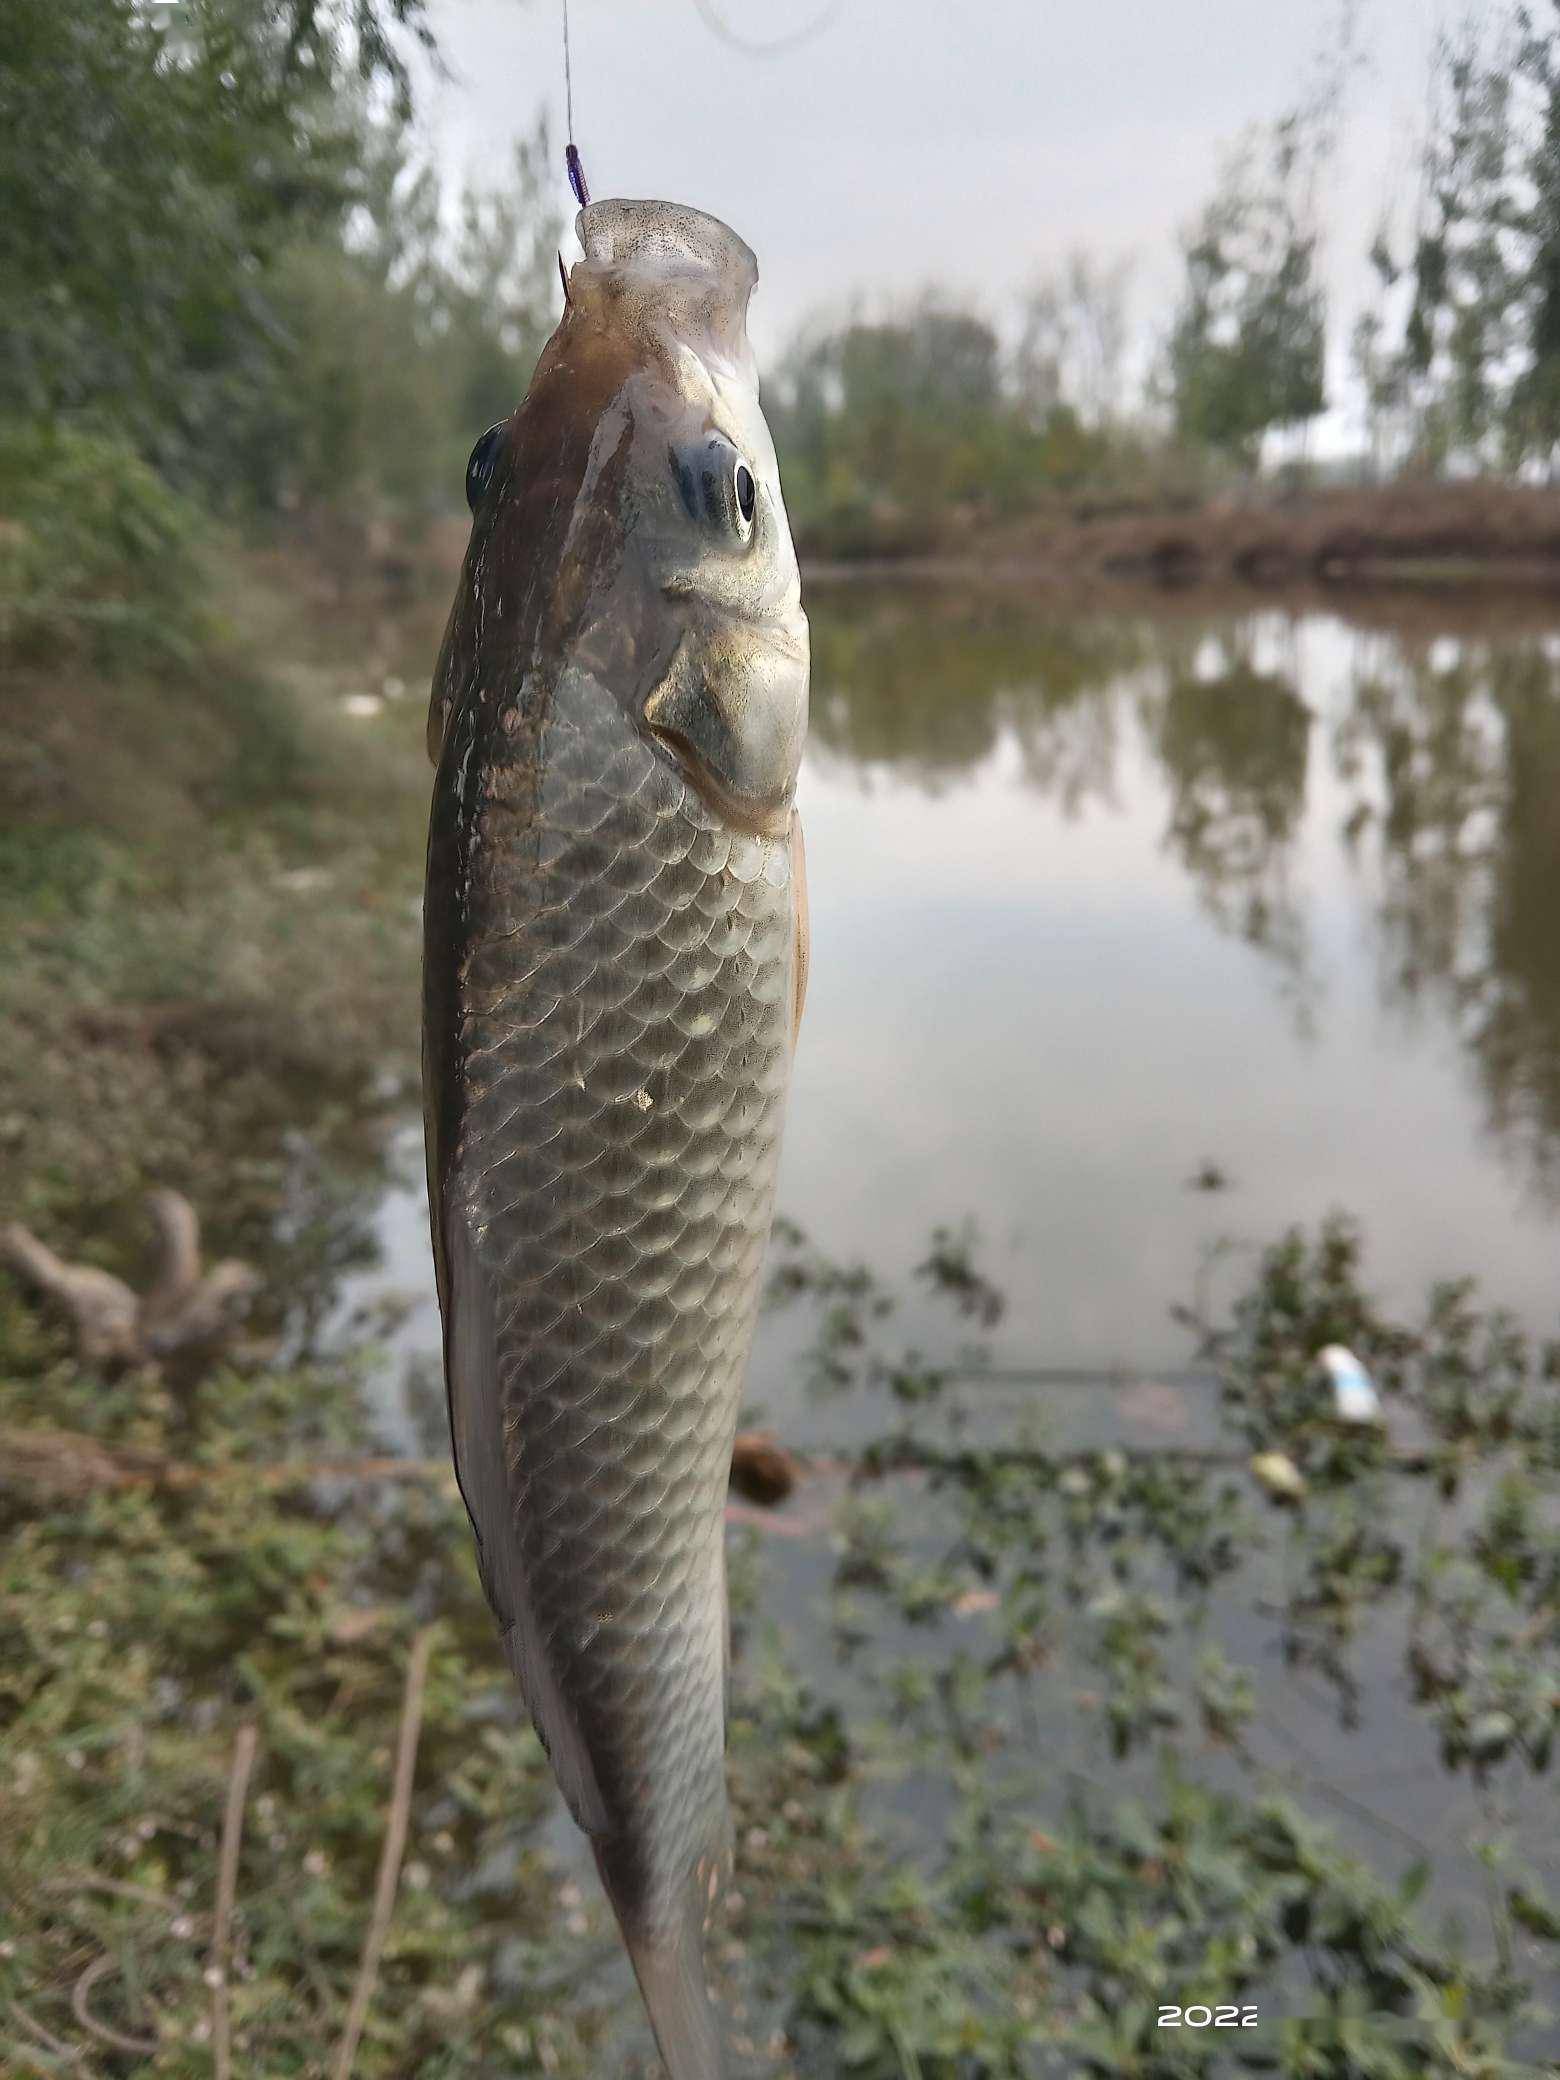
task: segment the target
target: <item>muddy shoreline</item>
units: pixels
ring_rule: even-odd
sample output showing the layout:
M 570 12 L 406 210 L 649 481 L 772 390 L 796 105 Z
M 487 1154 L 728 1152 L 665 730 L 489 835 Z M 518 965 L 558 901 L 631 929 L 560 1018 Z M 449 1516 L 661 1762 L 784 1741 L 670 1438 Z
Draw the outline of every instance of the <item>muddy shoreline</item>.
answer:
M 1140 588 L 1158 594 L 1215 591 L 1241 598 L 1271 592 L 1332 600 L 1388 590 L 1445 595 L 1488 592 L 1546 597 L 1560 591 L 1560 490 L 1473 481 L 1463 484 L 1402 484 L 1288 495 L 1252 493 L 1191 506 L 1124 505 L 1108 512 L 1076 506 L 1018 520 L 969 528 L 909 552 L 842 559 L 803 550 L 804 577 L 811 585 L 895 581 L 1023 590 Z

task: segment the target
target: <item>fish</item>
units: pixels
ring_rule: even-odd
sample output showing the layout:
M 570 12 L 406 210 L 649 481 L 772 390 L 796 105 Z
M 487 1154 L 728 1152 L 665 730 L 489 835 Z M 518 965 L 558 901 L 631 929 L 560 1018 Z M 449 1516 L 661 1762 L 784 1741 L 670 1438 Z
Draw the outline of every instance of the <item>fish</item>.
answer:
M 588 1836 L 671 2080 L 719 2080 L 724 2048 L 705 1973 L 704 1938 L 732 1856 L 724 1757 L 730 1652 L 724 1535 L 728 1475 L 772 1214 L 784 1108 L 809 967 L 805 856 L 794 796 L 807 725 L 809 646 L 798 568 L 746 326 L 758 266 L 748 245 L 713 216 L 657 200 L 605 199 L 581 209 L 564 310 L 517 411 L 478 441 L 467 475 L 473 526 L 434 677 L 428 720 L 434 778 L 424 911 L 424 1091 L 429 1192 L 453 1457 L 501 1641 L 573 1818 Z

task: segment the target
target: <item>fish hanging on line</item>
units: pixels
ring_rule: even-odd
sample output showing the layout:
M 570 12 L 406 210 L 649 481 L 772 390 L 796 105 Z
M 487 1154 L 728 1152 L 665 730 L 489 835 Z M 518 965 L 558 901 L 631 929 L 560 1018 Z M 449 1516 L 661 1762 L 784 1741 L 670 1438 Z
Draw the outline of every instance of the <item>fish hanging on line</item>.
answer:
M 467 478 L 475 522 L 433 683 L 428 742 L 436 763 L 425 902 L 424 1075 L 429 1185 L 454 1460 L 503 1644 L 573 1816 L 589 1837 L 672 2080 L 711 2080 L 723 2070 L 718 2026 L 705 1987 L 703 1936 L 729 1855 L 724 1753 L 729 1646 L 722 1513 L 771 1217 L 782 1115 L 807 973 L 806 879 L 794 791 L 806 726 L 809 652 L 795 556 L 745 326 L 755 256 L 723 223 L 660 201 L 602 200 L 582 209 L 563 315 L 517 412 L 478 442 Z

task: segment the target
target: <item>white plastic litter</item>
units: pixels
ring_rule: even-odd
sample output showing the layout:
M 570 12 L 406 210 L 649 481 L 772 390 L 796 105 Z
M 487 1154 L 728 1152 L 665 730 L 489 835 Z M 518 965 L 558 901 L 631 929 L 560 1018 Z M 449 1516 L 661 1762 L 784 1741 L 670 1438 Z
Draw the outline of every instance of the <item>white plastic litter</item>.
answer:
M 1339 1421 L 1352 1424 L 1382 1425 L 1386 1418 L 1377 1388 L 1368 1371 L 1353 1353 L 1345 1346 L 1335 1344 L 1323 1347 L 1318 1357 L 1318 1364 L 1331 1389 L 1334 1414 Z

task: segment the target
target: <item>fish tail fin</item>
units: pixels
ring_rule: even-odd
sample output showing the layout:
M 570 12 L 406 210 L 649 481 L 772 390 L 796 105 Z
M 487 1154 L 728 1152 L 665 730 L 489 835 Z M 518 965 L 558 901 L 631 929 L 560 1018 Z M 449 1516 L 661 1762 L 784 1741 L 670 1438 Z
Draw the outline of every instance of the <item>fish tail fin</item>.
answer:
M 603 1882 L 613 1904 L 669 2080 L 725 2080 L 726 2068 L 722 2031 L 708 1991 L 704 1960 L 704 1936 L 709 1915 L 723 1879 L 725 1858 L 720 1852 L 703 1857 L 688 1874 L 681 1899 L 666 1925 L 642 1921 L 633 1910 L 614 1860 L 610 1840 L 592 1843 Z

